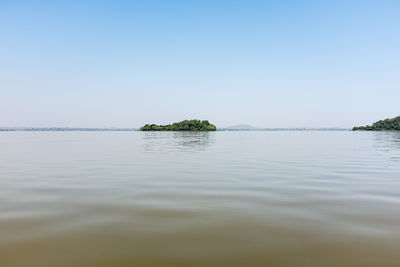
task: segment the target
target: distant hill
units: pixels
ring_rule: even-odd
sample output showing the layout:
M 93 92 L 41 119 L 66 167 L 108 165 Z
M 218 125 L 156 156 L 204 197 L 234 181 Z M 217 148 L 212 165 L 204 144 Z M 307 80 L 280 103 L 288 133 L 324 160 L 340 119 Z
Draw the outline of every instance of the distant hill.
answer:
M 227 127 L 224 129 L 235 130 L 254 130 L 258 128 L 255 127 L 250 125 L 244 124 L 237 124 L 239 125 L 235 125 Z
M 372 124 L 372 125 L 354 127 L 353 130 L 354 131 L 358 130 L 365 131 L 400 131 L 400 116 L 390 119 L 381 120 Z

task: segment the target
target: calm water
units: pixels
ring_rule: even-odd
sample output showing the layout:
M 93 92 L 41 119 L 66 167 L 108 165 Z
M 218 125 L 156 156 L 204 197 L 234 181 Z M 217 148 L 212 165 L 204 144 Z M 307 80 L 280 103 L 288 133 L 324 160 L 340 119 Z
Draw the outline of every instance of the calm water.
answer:
M 400 134 L 391 132 L 313 132 L 278 131 L 270 132 L 159 133 L 145 132 L 0 132 L 0 266 L 238 266 L 400 266 Z

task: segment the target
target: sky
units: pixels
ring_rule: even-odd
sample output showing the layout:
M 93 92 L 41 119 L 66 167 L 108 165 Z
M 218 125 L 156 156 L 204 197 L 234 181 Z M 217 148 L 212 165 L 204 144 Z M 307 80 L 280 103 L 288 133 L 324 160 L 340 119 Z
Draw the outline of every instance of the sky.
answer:
M 234 1 L 166 1 L 34 1 L 0 1 L 0 126 L 119 127 L 138 127 L 147 123 L 165 124 L 186 119 L 206 119 L 220 127 L 243 123 L 261 127 L 349 127 L 368 124 L 378 120 L 400 115 L 400 1 L 322 1 Z

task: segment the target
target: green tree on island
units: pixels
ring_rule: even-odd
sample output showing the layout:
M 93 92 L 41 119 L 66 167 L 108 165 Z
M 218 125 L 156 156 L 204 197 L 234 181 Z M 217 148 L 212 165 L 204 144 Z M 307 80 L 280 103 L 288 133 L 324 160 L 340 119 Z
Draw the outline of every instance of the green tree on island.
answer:
M 140 128 L 141 131 L 213 131 L 217 130 L 215 125 L 209 123 L 209 121 L 205 120 L 183 120 L 185 121 L 178 122 L 172 123 L 174 124 L 165 125 L 147 124 Z
M 353 127 L 353 131 L 359 130 L 364 131 L 400 131 L 400 116 L 390 119 L 381 120 L 372 124 L 371 126 L 369 125 L 365 126 Z

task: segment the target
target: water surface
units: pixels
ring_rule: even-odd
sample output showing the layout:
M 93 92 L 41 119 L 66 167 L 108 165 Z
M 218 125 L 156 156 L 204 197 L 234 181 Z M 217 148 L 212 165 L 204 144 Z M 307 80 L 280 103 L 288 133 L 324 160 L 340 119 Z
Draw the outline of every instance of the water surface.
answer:
M 281 131 L 265 132 L 244 131 L 195 133 L 175 132 L 0 132 L 0 266 L 213 266 L 400 266 L 400 134 L 392 132 L 310 131 Z

